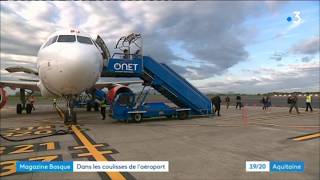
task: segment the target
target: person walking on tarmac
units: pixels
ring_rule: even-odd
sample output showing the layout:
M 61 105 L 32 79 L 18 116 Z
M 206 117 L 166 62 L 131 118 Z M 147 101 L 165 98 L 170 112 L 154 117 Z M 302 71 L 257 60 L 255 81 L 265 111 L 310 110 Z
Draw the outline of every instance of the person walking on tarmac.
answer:
M 310 106 L 310 112 L 314 111 L 313 110 L 311 106 L 312 98 L 312 96 L 308 93 L 307 92 L 306 101 L 306 110 L 305 110 L 307 113 Z
M 220 108 L 221 100 L 219 96 L 218 95 L 212 98 L 211 99 L 212 103 L 215 107 L 214 113 L 215 112 L 216 113 L 217 111 L 217 115 L 220 116 Z
M 262 108 L 265 112 L 267 107 L 266 108 L 267 105 L 267 101 L 265 96 L 264 95 L 261 101 L 262 105 L 264 106 Z
M 236 97 L 236 110 L 238 107 L 239 106 L 240 111 L 242 106 L 241 100 L 241 96 L 239 95 L 237 96 Z
M 266 109 L 265 110 L 270 112 L 271 110 L 271 100 L 270 96 L 267 96 L 266 101 L 265 99 L 266 103 Z
M 291 95 L 288 99 L 288 102 L 290 105 L 289 113 L 291 114 L 293 107 L 296 109 L 297 114 L 301 114 L 300 113 L 298 109 L 298 98 L 296 92 L 292 97 Z
M 104 101 L 102 101 L 100 106 L 102 107 L 100 107 L 101 109 L 102 120 L 105 120 L 106 112 L 107 102 L 106 98 Z
M 226 105 L 227 110 L 228 109 L 230 104 L 230 99 L 228 95 L 225 99 Z

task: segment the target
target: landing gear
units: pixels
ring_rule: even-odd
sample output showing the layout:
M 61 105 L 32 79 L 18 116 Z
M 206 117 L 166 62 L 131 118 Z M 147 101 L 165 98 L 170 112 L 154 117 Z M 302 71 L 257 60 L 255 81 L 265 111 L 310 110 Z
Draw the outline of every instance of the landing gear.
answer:
M 26 111 L 27 114 L 31 114 L 32 110 L 32 106 L 33 107 L 30 103 L 26 103 L 26 90 L 24 89 L 20 89 L 20 99 L 21 103 L 17 104 L 16 107 L 16 113 L 18 114 L 22 114 L 23 110 L 27 110 Z M 30 96 L 33 92 L 30 93 L 29 91 L 28 93 Z
M 65 112 L 64 115 L 64 124 L 69 125 L 73 125 L 77 124 L 77 121 L 76 112 L 72 112 L 70 115 L 69 112 Z
M 16 109 L 17 114 L 22 114 L 22 104 L 17 104 Z
M 78 123 L 77 122 L 76 111 L 75 113 L 73 107 L 72 102 L 72 100 L 73 102 L 72 96 L 70 97 L 65 98 L 67 99 L 67 107 L 69 109 L 65 112 L 64 113 L 64 122 L 66 125 L 70 125 L 70 124 L 74 125 Z
M 28 103 L 26 106 L 26 112 L 27 114 L 31 114 L 32 109 L 32 105 Z

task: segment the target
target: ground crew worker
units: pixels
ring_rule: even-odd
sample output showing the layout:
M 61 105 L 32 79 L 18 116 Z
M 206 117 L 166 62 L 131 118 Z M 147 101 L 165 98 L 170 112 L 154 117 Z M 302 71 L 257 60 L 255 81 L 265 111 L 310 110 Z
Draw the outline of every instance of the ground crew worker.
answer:
M 220 116 L 220 108 L 221 100 L 219 96 L 214 96 L 216 97 L 211 98 L 211 100 L 213 104 L 215 107 L 214 113 L 215 112 L 216 113 L 217 111 L 217 115 Z
M 306 101 L 306 110 L 304 110 L 308 112 L 309 106 L 312 113 L 313 110 L 311 106 L 312 98 L 312 96 L 308 93 L 307 92 Z
M 53 102 L 53 106 L 56 107 L 57 101 L 54 97 Z
M 124 53 L 123 59 L 130 59 L 129 49 L 128 51 L 128 49 L 124 49 L 123 53 Z
M 31 105 L 33 111 L 34 109 L 35 111 L 34 102 L 35 100 L 33 96 L 32 95 L 29 97 L 29 101 Z
M 106 112 L 107 103 L 106 98 L 103 102 L 102 100 L 100 107 L 101 105 L 101 110 L 102 120 L 105 120 Z
M 296 94 L 294 94 L 294 95 L 288 98 L 288 102 L 290 105 L 289 113 L 291 114 L 293 107 L 296 109 L 297 114 L 301 114 L 300 113 L 298 109 L 298 98 Z
M 261 101 L 261 102 L 263 105 L 262 109 L 265 111 L 266 111 L 267 107 L 267 103 L 266 98 L 264 95 Z
M 268 109 L 270 113 L 271 109 L 271 100 L 270 96 L 267 96 L 266 101 L 266 109 L 264 110 L 268 111 Z
M 225 99 L 226 105 L 227 110 L 228 109 L 230 104 L 230 98 L 227 96 Z
M 238 107 L 239 106 L 240 111 L 242 106 L 241 100 L 241 96 L 237 95 L 239 96 L 236 96 L 236 110 Z

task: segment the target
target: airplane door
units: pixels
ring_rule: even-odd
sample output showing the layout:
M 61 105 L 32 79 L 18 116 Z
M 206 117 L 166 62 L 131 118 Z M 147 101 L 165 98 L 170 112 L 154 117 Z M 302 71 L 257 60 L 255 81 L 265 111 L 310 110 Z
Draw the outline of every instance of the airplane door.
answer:
M 98 46 L 99 46 L 102 51 L 103 60 L 104 59 L 108 59 L 110 58 L 110 54 L 109 50 L 106 45 L 102 38 L 98 35 L 95 41 Z

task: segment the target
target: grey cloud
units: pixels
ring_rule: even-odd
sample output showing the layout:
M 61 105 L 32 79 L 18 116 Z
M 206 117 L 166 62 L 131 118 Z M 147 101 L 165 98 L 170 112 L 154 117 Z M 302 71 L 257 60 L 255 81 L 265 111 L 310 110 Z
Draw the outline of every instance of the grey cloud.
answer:
M 306 56 L 300 59 L 302 60 L 300 61 L 305 62 L 310 62 L 313 58 L 313 56 Z
M 1 10 L 3 8 L 7 9 L 1 15 L 1 52 L 6 53 L 22 55 L 29 55 L 36 56 L 39 49 L 44 39 L 39 39 L 38 33 L 50 33 L 50 27 L 44 26 L 43 28 L 35 27 L 29 24 L 24 18 L 20 16 L 13 10 L 5 7 L 6 6 L 1 6 Z M 25 8 L 22 4 L 20 8 Z
M 61 20 L 65 19 L 70 23 L 77 24 L 79 28 L 91 33 L 101 34 L 112 52 L 117 39 L 124 35 L 134 32 L 141 32 L 144 37 L 144 53 L 153 57 L 157 60 L 168 64 L 176 71 L 183 76 L 191 80 L 204 79 L 221 74 L 234 65 L 248 58 L 248 53 L 245 48 L 248 43 L 252 41 L 251 31 L 252 27 L 244 28 L 242 23 L 250 16 L 260 15 L 261 8 L 265 8 L 265 3 L 247 2 L 148 2 L 144 3 L 136 2 L 65 2 L 66 8 L 61 8 L 58 6 L 61 2 L 50 3 L 47 8 L 49 10 L 44 12 L 39 21 L 48 23 L 40 27 L 26 22 L 21 16 L 14 14 L 19 9 L 10 9 L 1 3 L 1 8 L 6 7 L 2 13 L 15 17 L 11 19 L 4 19 L 1 16 L 1 26 L 7 23 L 10 28 L 6 33 L 1 32 L 1 49 L 3 53 L 11 53 L 25 55 L 35 55 L 43 40 L 35 36 L 39 33 L 50 33 L 61 27 L 67 27 L 66 24 L 62 24 Z M 256 79 L 251 81 L 238 81 L 234 83 L 223 83 L 217 88 L 222 90 L 239 89 L 244 91 L 247 89 L 260 91 L 267 88 L 259 85 L 268 79 L 260 80 Z M 175 54 L 168 44 L 173 42 L 181 43 L 181 47 L 194 57 L 193 59 L 184 59 Z M 270 89 L 275 88 L 281 88 L 280 85 L 285 81 L 289 81 L 289 75 L 294 77 L 296 74 L 289 74 L 285 80 L 275 81 L 275 85 L 270 84 Z M 316 50 L 302 47 L 298 48 L 295 47 L 296 52 L 311 53 Z M 27 36 L 26 40 L 16 36 L 8 36 L 10 31 L 16 31 L 18 34 Z M 271 12 L 282 7 L 282 4 L 270 4 Z M 201 62 L 199 67 L 195 67 L 191 61 Z M 176 61 L 185 62 L 185 66 L 177 65 Z M 28 4 L 24 2 L 15 2 L 27 6 Z M 276 60 L 281 60 L 283 56 L 276 58 Z M 72 11 L 72 13 L 68 13 L 64 11 Z M 301 87 L 298 83 L 296 87 Z M 64 16 L 65 13 L 70 16 Z
M 320 50 L 319 41 L 320 43 L 319 37 L 311 37 L 313 38 L 305 39 L 301 41 L 296 44 L 290 49 L 291 51 L 292 52 L 296 54 L 315 54 L 319 52 Z
M 302 91 L 310 90 L 311 91 L 319 91 L 319 82 L 320 84 L 319 77 L 320 71 L 319 67 L 309 67 L 305 68 L 297 68 L 295 72 L 285 73 L 273 72 L 272 75 L 277 78 L 272 79 L 262 78 L 254 78 L 247 80 L 241 80 L 226 82 L 212 82 L 205 85 L 199 87 L 202 91 L 209 92 L 227 92 L 231 90 L 237 93 L 261 93 L 277 91 L 289 91 L 292 89 Z
M 177 60 L 181 60 L 181 57 L 177 57 L 168 46 L 169 43 L 178 42 L 182 44 L 182 48 L 186 50 L 190 53 L 199 61 L 209 64 L 214 64 L 217 68 L 213 71 L 207 71 L 194 67 L 189 67 L 199 72 L 199 76 L 188 76 L 189 71 L 182 67 L 180 73 L 188 78 L 191 77 L 206 78 L 220 73 L 237 63 L 247 59 L 248 54 L 245 48 L 246 42 L 244 41 L 245 37 L 238 38 L 240 36 L 249 36 L 248 29 L 242 28 L 242 22 L 250 15 L 258 12 L 254 9 L 258 6 L 256 3 L 212 2 L 172 2 L 168 3 L 160 2 L 147 2 L 140 8 L 141 4 L 134 2 L 130 3 L 126 2 L 126 5 L 130 4 L 130 11 L 137 11 L 134 17 L 128 15 L 128 13 L 119 13 L 127 11 L 123 5 L 120 6 L 116 3 L 104 3 L 92 4 L 101 8 L 94 13 L 101 14 L 105 14 L 106 10 L 111 13 L 107 14 L 112 17 L 109 23 L 113 24 L 114 30 L 118 28 L 121 32 L 122 27 L 127 25 L 127 32 L 134 31 L 142 32 L 144 36 L 144 52 L 161 62 L 170 64 Z M 116 39 L 116 34 L 119 37 L 124 34 L 114 33 L 112 37 L 109 31 L 117 32 L 106 28 L 99 31 L 108 39 Z M 158 18 L 153 22 L 149 22 L 148 17 L 151 14 Z M 139 13 L 136 9 L 140 9 Z M 115 43 L 108 43 L 112 45 Z
M 275 52 L 271 55 L 270 59 L 277 60 L 275 61 L 280 61 L 284 58 L 283 57 L 287 56 L 288 53 L 280 52 Z
M 159 61 L 170 64 L 183 58 L 176 56 L 168 44 L 174 42 L 180 42 L 185 50 L 192 54 L 197 61 L 203 62 L 201 69 L 196 67 L 190 67 L 190 69 L 195 70 L 197 75 L 191 75 L 187 69 L 182 67 L 180 73 L 188 78 L 208 78 L 223 72 L 230 67 L 248 58 L 248 53 L 245 49 L 247 42 L 250 41 L 250 30 L 243 27 L 242 24 L 248 16 L 259 14 L 258 9 L 264 5 L 260 3 L 250 2 L 169 2 L 149 2 L 142 4 L 138 2 L 58 2 L 52 3 L 50 2 L 45 9 L 39 16 L 39 21 L 45 21 L 50 24 L 58 23 L 57 26 L 64 27 L 59 22 L 73 24 L 77 24 L 86 30 L 101 34 L 111 49 L 114 47 L 117 39 L 123 35 L 133 32 L 141 32 L 144 37 L 144 50 L 145 54 L 150 55 Z M 17 31 L 27 36 L 30 41 L 26 41 L 20 38 L 1 33 L 1 38 L 5 40 L 1 44 L 5 53 L 12 53 L 30 55 L 35 55 L 42 42 L 32 41 L 38 39 L 34 34 L 38 32 L 51 31 L 55 28 L 49 27 L 45 27 L 41 28 L 32 26 L 24 21 L 22 17 L 17 15 L 16 18 L 8 20 L 8 24 Z M 205 67 L 205 63 L 214 65 L 215 69 Z M 11 9 L 4 12 L 14 14 L 15 9 Z M 28 6 L 28 4 L 20 2 L 21 6 Z M 89 19 L 93 16 L 97 16 L 97 18 Z M 65 21 L 61 21 L 64 17 Z
M 213 63 L 222 71 L 247 58 L 249 54 L 244 50 L 245 42 L 242 42 L 238 37 L 242 34 L 246 34 L 247 30 L 242 28 L 241 24 L 246 17 L 254 12 L 251 8 L 255 7 L 244 3 L 240 7 L 238 3 L 220 2 L 200 2 L 187 4 L 190 6 L 185 6 L 182 8 L 176 7 L 176 9 L 171 11 L 165 12 L 166 16 L 175 18 L 162 19 L 162 23 L 167 25 L 162 30 L 171 39 L 182 42 L 182 47 L 192 54 L 195 58 L 208 63 Z M 213 71 L 206 76 L 214 75 L 217 71 Z
M 269 9 L 273 12 L 275 13 L 278 10 L 288 3 L 289 2 L 283 1 L 265 1 L 266 4 L 268 8 Z

